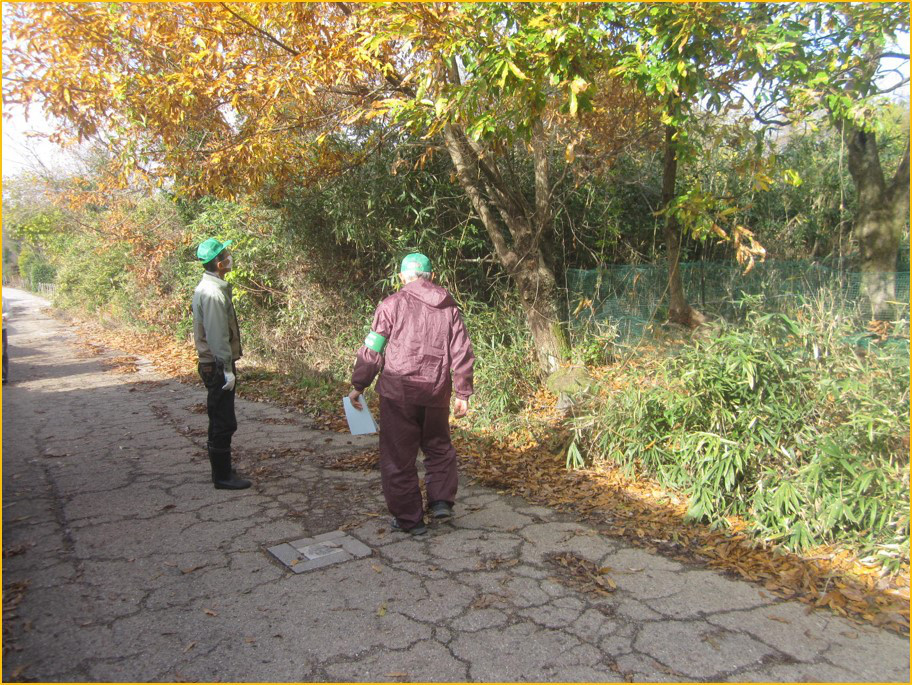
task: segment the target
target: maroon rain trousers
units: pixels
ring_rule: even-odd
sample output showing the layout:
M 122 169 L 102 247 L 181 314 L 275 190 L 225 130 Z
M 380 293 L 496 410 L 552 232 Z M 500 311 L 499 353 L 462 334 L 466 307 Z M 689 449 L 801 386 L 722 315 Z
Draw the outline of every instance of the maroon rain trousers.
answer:
M 458 484 L 456 451 L 451 441 L 449 425 L 449 407 L 429 407 L 396 402 L 380 395 L 380 466 L 383 492 L 390 512 L 397 518 L 404 529 L 409 529 L 422 521 L 424 513 L 416 463 L 419 447 L 425 456 L 425 485 L 429 502 L 442 501 L 454 504 Z

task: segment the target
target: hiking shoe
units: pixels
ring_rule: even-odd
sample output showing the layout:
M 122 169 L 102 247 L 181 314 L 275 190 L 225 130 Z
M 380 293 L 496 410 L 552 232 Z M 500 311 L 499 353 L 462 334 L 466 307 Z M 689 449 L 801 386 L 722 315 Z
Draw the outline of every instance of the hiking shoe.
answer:
M 453 513 L 453 508 L 447 501 L 436 501 L 429 504 L 428 513 L 434 519 L 446 519 L 452 517 Z
M 418 536 L 426 534 L 428 530 L 424 522 L 420 522 L 410 528 L 405 528 L 402 526 L 397 518 L 393 518 L 391 525 L 392 529 L 409 534 L 414 536 Z

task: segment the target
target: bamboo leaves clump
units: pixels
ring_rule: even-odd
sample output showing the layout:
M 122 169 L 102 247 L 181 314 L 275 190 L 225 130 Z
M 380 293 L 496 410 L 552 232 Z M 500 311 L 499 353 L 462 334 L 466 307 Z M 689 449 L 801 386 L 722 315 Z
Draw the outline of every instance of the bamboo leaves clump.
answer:
M 722 523 L 727 515 L 742 516 L 759 536 L 797 550 L 828 543 L 845 543 L 894 567 L 908 558 L 909 532 L 909 388 L 908 339 L 896 338 L 862 348 L 856 345 L 848 319 L 819 315 L 806 308 L 794 315 L 749 313 L 745 325 L 724 328 L 716 337 L 695 342 L 676 355 L 660 358 L 650 379 L 630 377 L 622 389 L 597 397 L 575 421 L 576 442 L 591 461 L 616 463 L 632 474 L 644 474 L 687 495 L 689 520 Z M 636 365 L 625 373 L 636 374 Z

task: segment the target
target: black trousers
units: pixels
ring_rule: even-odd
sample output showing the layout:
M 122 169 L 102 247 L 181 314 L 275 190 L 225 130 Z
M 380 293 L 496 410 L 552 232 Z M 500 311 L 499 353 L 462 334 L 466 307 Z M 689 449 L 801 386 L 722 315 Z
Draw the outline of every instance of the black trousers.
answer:
M 207 389 L 207 412 L 209 420 L 208 435 L 208 441 L 212 447 L 221 448 L 230 448 L 232 437 L 238 428 L 235 413 L 235 389 L 223 391 L 222 387 L 225 383 L 224 372 L 214 363 L 200 363 L 198 365 L 198 372 Z M 232 372 L 236 373 L 234 364 L 232 361 Z

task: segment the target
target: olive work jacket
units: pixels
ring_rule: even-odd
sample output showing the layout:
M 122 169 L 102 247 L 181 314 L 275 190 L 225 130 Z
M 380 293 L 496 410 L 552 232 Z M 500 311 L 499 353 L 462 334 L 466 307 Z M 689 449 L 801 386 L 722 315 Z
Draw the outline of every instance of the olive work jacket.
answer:
M 195 343 L 200 362 L 221 364 L 227 369 L 231 369 L 231 363 L 242 356 L 239 327 L 232 300 L 230 284 L 213 273 L 206 272 L 194 291 L 192 302 L 193 322 Z

